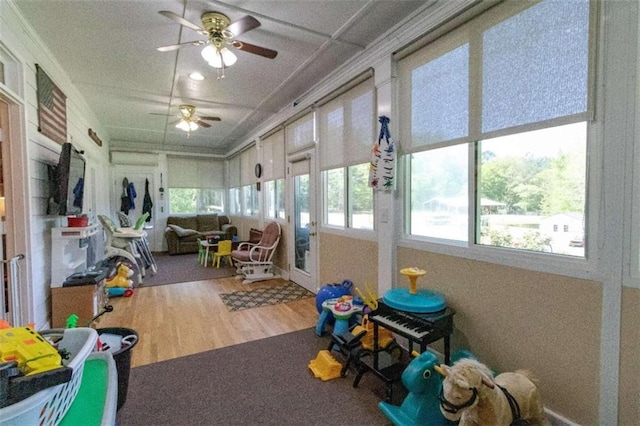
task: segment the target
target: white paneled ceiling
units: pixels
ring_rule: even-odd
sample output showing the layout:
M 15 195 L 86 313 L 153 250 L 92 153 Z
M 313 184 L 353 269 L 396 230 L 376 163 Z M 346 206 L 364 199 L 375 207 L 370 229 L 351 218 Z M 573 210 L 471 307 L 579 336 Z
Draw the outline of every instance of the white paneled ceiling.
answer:
M 224 153 L 245 139 L 261 122 L 291 103 L 327 75 L 407 17 L 426 7 L 428 2 L 396 0 L 383 1 L 327 0 L 282 1 L 258 0 L 205 1 L 201 0 L 14 0 L 18 8 L 85 98 L 111 139 L 111 147 L 133 147 L 154 150 Z M 172 12 L 201 27 L 201 15 L 209 10 L 224 13 L 234 22 L 250 14 L 262 25 L 238 36 L 238 40 L 275 50 L 279 54 L 273 59 L 233 49 L 238 62 L 226 70 L 224 79 L 217 79 L 217 73 L 201 56 L 202 46 L 187 46 L 170 52 L 158 52 L 157 47 L 208 38 L 160 14 L 163 10 Z M 179 104 L 195 104 L 198 116 L 216 116 L 222 119 L 188 134 L 175 128 Z M 203 81 L 192 81 L 187 75 L 196 70 L 206 77 Z

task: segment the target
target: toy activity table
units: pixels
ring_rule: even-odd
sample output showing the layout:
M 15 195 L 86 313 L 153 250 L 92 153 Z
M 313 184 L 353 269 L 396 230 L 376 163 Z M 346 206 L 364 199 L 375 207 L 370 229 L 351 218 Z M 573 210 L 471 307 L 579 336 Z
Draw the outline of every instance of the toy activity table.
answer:
M 362 313 L 364 305 L 354 303 L 353 299 L 349 300 L 341 301 L 342 298 L 334 298 L 325 300 L 322 304 L 322 312 L 318 320 L 316 327 L 316 334 L 319 336 L 323 335 L 324 327 L 329 318 L 329 314 L 332 314 L 335 319 L 335 323 L 333 333 L 338 334 L 349 330 L 349 322 L 352 316 L 357 313 Z

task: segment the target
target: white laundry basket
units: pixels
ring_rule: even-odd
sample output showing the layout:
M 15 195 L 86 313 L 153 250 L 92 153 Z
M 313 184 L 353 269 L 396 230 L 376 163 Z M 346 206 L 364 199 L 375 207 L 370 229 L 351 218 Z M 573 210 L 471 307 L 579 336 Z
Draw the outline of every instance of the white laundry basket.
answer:
M 67 412 L 78 392 L 81 382 L 85 360 L 95 348 L 98 337 L 97 332 L 91 328 L 74 328 L 72 329 L 46 331 L 41 333 L 46 336 L 62 333 L 62 339 L 58 343 L 58 350 L 65 349 L 70 353 L 69 359 L 62 361 L 64 365 L 73 369 L 72 377 L 69 382 L 42 390 L 19 402 L 0 409 L 0 426 L 46 426 L 58 424 Z

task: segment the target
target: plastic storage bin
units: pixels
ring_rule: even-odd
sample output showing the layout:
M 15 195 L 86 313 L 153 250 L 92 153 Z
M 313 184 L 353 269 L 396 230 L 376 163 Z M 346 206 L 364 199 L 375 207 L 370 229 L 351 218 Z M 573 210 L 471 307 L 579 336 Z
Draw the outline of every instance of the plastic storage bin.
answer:
M 76 426 L 80 425 L 107 426 L 114 426 L 116 422 L 117 390 L 117 374 L 116 365 L 112 355 L 107 352 L 93 352 L 86 360 L 81 384 L 79 392 L 67 413 L 61 422 L 59 426 Z
M 117 408 L 119 411 L 126 401 L 128 390 L 128 386 L 130 373 L 131 357 L 131 352 L 133 348 L 137 343 L 138 339 L 138 335 L 136 331 L 128 328 L 112 327 L 114 328 L 99 328 L 97 331 L 103 344 L 106 343 L 110 346 L 109 352 L 113 355 L 117 370 L 118 382 L 118 399 Z
M 0 409 L 0 426 L 51 425 L 57 425 L 64 416 L 73 402 L 79 390 L 85 361 L 94 349 L 99 335 L 93 328 L 75 328 L 75 329 L 55 330 L 44 331 L 40 333 L 46 337 L 52 337 L 56 335 L 62 335 L 62 339 L 58 343 L 58 349 L 64 349 L 70 352 L 70 358 L 62 363 L 73 369 L 72 378 L 69 382 L 43 390 L 19 402 Z

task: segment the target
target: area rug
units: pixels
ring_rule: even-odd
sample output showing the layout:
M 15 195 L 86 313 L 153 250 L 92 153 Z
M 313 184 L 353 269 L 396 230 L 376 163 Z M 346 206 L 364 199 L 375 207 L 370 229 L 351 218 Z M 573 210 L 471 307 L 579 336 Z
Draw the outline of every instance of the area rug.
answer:
M 236 269 L 232 267 L 225 267 L 217 268 L 210 266 L 206 267 L 199 265 L 197 253 L 170 255 L 166 252 L 154 252 L 153 255 L 156 261 L 158 270 L 156 274 L 152 274 L 151 268 L 147 269 L 141 285 L 135 285 L 138 287 L 146 287 L 169 284 L 216 279 L 235 276 Z
M 143 425 L 278 425 L 389 425 L 390 423 L 378 408 L 383 382 L 374 373 L 365 373 L 357 388 L 353 388 L 354 371 L 350 370 L 346 377 L 325 381 L 313 377 L 308 367 L 309 362 L 317 357 L 319 351 L 327 348 L 329 338 L 316 336 L 313 327 L 302 330 L 131 369 L 126 402 L 118 412 L 116 422 L 120 426 Z M 394 403 L 399 406 L 402 401 L 402 385 L 398 383 L 394 388 Z
M 229 311 L 237 311 L 254 308 L 267 305 L 272 305 L 310 297 L 315 297 L 315 295 L 304 288 L 292 282 L 273 287 L 263 288 L 247 291 L 240 291 L 228 293 L 222 293 L 219 295 Z

